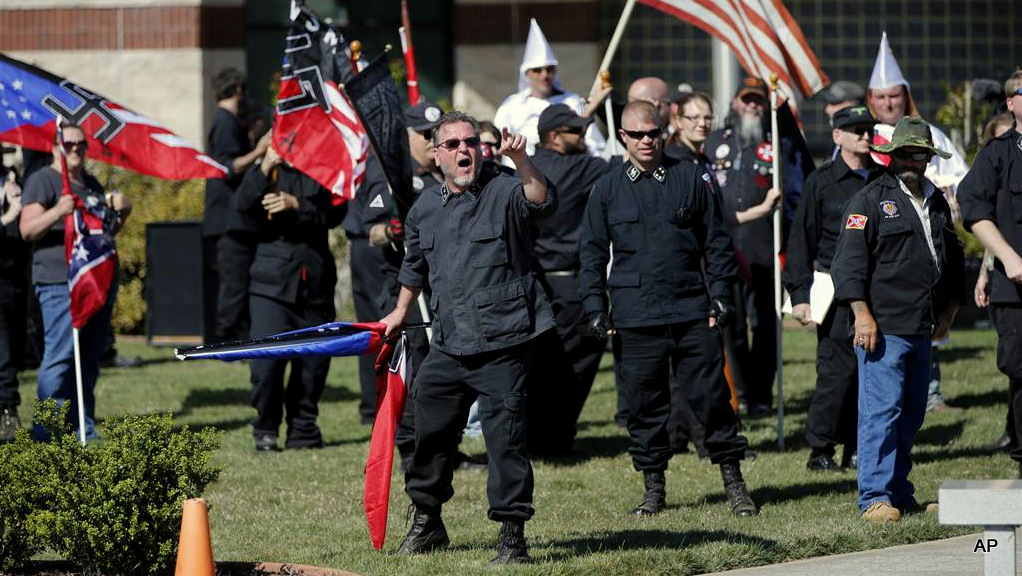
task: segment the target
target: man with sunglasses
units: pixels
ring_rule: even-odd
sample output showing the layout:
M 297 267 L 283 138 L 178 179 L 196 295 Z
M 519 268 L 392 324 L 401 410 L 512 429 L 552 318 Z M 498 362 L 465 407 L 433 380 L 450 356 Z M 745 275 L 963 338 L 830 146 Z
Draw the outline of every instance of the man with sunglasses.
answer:
M 82 199 L 103 221 L 105 235 L 116 236 L 131 209 L 131 202 L 120 192 L 104 193 L 104 188 L 85 168 L 88 146 L 84 131 L 77 125 L 64 125 L 63 140 L 54 145 L 52 165 L 34 173 L 26 183 L 23 195 L 20 231 L 24 240 L 33 243 L 32 278 L 43 315 L 45 344 L 44 355 L 38 374 L 38 395 L 40 400 L 51 398 L 71 402 L 70 417 L 72 422 L 77 422 L 77 404 L 74 400 L 76 386 L 68 277 L 68 265 L 64 250 L 64 217 L 74 211 L 73 197 L 62 194 L 61 155 L 65 156 L 72 193 Z M 86 437 L 96 439 L 94 421 L 95 401 L 94 390 L 99 371 L 99 359 L 107 347 L 111 314 L 116 296 L 118 284 L 115 276 L 106 304 L 80 331 L 82 377 L 84 394 Z M 48 432 L 37 425 L 32 434 L 38 440 L 48 440 Z
M 988 143 L 976 158 L 971 169 L 958 187 L 958 197 L 964 224 L 996 258 L 990 277 L 988 298 L 998 336 L 997 367 L 1009 377 L 1009 437 L 1013 447 L 1011 457 L 1019 466 L 1019 478 L 1022 478 L 1022 449 L 1018 440 L 1022 437 L 1022 255 L 1022 225 L 1018 222 L 1022 212 L 1022 135 L 1019 130 L 1022 120 L 1022 69 L 1015 71 L 1005 83 L 1008 111 L 1015 117 L 1014 127 Z
M 932 156 L 950 157 L 949 153 L 934 147 L 929 125 L 919 118 L 905 117 L 897 123 L 890 144 L 870 147 L 891 157 L 891 170 L 869 184 L 849 201 L 831 270 L 835 288 L 835 301 L 847 302 L 852 312 L 858 372 L 858 502 L 863 520 L 874 522 L 898 521 L 903 514 L 921 510 L 908 477 L 911 466 L 911 449 L 925 414 L 930 367 L 931 339 L 946 336 L 963 297 L 964 252 L 955 232 L 947 200 L 923 174 Z
M 670 375 L 675 373 L 682 383 L 693 411 L 705 430 L 704 445 L 713 464 L 719 464 L 731 512 L 742 517 L 759 513 L 741 476 L 740 462 L 744 457 L 748 441 L 738 434 L 738 421 L 730 403 L 730 392 L 724 376 L 723 346 L 715 324 L 726 322 L 731 311 L 730 292 L 737 270 L 733 246 L 724 224 L 718 197 L 710 191 L 710 176 L 693 163 L 662 155 L 662 130 L 657 109 L 647 101 L 626 104 L 619 133 L 631 160 L 612 169 L 593 189 L 584 214 L 580 247 L 581 267 L 579 274 L 580 293 L 592 336 L 605 340 L 612 335 L 616 358 L 620 358 L 618 374 L 627 399 L 630 452 L 634 469 L 643 473 L 645 490 L 642 502 L 630 513 L 650 517 L 665 509 L 665 471 L 673 454 L 668 428 L 671 410 Z M 612 255 L 613 265 L 608 279 L 606 270 Z
M 872 161 L 869 146 L 876 121 L 864 105 L 841 108 L 833 114 L 832 138 L 839 152 L 832 160 L 816 169 L 806 180 L 789 239 L 786 265 L 783 274 L 784 285 L 791 297 L 794 316 L 804 325 L 811 324 L 810 291 L 815 282 L 830 283 L 830 271 L 847 203 L 863 187 L 880 177 L 884 170 Z M 849 465 L 856 446 L 857 392 L 856 355 L 848 339 L 849 309 L 845 303 L 831 303 L 822 323 L 816 326 L 818 344 L 816 365 L 817 380 L 806 423 L 806 438 L 811 450 L 806 468 L 812 471 L 836 471 Z M 844 444 L 841 467 L 834 460 L 835 446 Z
M 494 564 L 529 562 L 523 523 L 532 517 L 533 474 L 526 447 L 525 384 L 534 338 L 555 325 L 550 303 L 532 270 L 532 227 L 535 216 L 556 208 L 552 188 L 526 155 L 525 137 L 503 132 L 501 152 L 517 165 L 518 178 L 484 165 L 480 150 L 478 121 L 458 111 L 441 116 L 433 130 L 434 158 L 444 176 L 444 185 L 424 191 L 406 218 L 406 254 L 398 277 L 402 286 L 394 310 L 380 321 L 387 325 L 386 336 L 391 339 L 398 334 L 427 279 L 432 292 L 430 303 L 433 335 L 429 353 L 417 374 L 415 408 L 415 449 L 406 477 L 406 490 L 416 510 L 412 526 L 401 547 L 401 554 L 419 554 L 446 547 L 449 543 L 440 508 L 452 497 L 453 455 L 472 402 L 478 398 L 488 457 L 488 518 L 502 523 Z
M 582 218 L 592 186 L 610 169 L 606 161 L 588 155 L 583 135 L 593 119 L 581 117 L 564 104 L 553 104 L 540 115 L 538 126 L 540 141 L 531 161 L 557 188 L 557 208 L 554 213 L 537 218 L 534 251 L 536 265 L 540 280 L 550 296 L 557 322 L 557 330 L 545 333 L 538 341 L 528 384 L 529 453 L 541 456 L 563 456 L 571 453 L 576 431 L 575 427 L 598 370 L 605 342 L 590 337 L 587 329 L 588 319 L 581 306 L 578 283 L 579 257 L 578 250 Z

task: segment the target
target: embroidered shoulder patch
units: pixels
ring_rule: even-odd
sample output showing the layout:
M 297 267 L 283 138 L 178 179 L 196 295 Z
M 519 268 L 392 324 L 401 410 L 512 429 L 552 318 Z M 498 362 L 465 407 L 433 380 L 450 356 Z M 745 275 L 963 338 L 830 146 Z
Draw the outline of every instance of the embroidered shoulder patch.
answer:
M 859 214 L 849 214 L 847 218 L 845 228 L 848 229 L 861 230 L 865 228 L 868 219 L 867 216 Z
M 895 202 L 890 200 L 886 200 L 879 203 L 879 206 L 884 215 L 885 219 L 890 219 L 900 217 L 900 214 L 897 206 Z

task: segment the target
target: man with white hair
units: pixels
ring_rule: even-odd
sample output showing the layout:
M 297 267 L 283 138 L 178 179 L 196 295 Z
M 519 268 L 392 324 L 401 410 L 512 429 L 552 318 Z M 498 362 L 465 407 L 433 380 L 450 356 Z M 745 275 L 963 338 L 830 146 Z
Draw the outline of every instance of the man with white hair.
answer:
M 532 19 L 521 66 L 517 92 L 507 97 L 498 108 L 493 121 L 498 128 L 505 128 L 512 133 L 520 133 L 527 138 L 527 152 L 531 157 L 535 152 L 535 146 L 539 139 L 537 127 L 540 114 L 551 104 L 564 104 L 583 117 L 589 117 L 609 92 L 609 88 L 600 88 L 592 95 L 588 104 L 576 93 L 566 91 L 561 88 L 557 73 L 558 62 L 536 20 Z M 585 135 L 585 142 L 590 154 L 601 157 L 606 146 L 606 140 L 596 127 L 590 126 Z M 503 159 L 505 165 L 514 166 L 508 159 Z

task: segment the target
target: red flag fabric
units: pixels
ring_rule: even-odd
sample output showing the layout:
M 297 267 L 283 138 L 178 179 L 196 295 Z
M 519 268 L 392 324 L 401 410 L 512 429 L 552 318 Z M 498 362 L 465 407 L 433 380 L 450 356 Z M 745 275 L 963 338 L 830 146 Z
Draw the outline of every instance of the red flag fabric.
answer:
M 77 329 L 82 328 L 94 314 L 105 306 L 118 269 L 118 257 L 112 241 L 104 232 L 102 211 L 108 208 L 101 206 L 90 208 L 71 189 L 66 160 L 62 153 L 61 157 L 62 179 L 62 195 L 70 195 L 74 200 L 74 210 L 64 217 L 65 254 L 68 264 L 68 276 L 72 325 Z
M 199 178 L 225 178 L 228 169 L 188 144 L 164 126 L 80 85 L 42 69 L 0 54 L 0 140 L 48 153 L 52 148 L 57 129 L 58 117 L 69 123 L 81 126 L 85 132 L 90 152 L 90 158 L 161 178 L 176 180 Z
M 741 65 L 749 74 L 768 81 L 773 73 L 778 74 L 780 88 L 789 98 L 794 95 L 794 89 L 798 89 L 804 97 L 810 97 L 828 85 L 829 81 L 798 25 L 780 0 L 638 0 L 642 3 L 665 12 L 696 26 L 729 45 Z
M 364 178 L 368 140 L 353 108 L 338 88 L 354 77 L 349 52 L 341 34 L 322 21 L 312 10 L 300 3 L 292 2 L 292 23 L 288 36 L 273 126 L 273 144 L 284 160 L 334 193 L 336 204 L 351 199 Z
M 370 535 L 374 549 L 381 549 L 385 540 L 394 454 L 395 434 L 404 409 L 406 394 L 405 380 L 408 370 L 409 356 L 407 338 L 403 335 L 396 348 L 389 343 L 385 344 L 376 361 L 377 378 L 376 383 L 378 396 L 376 417 L 371 436 L 369 454 L 366 466 L 364 492 L 364 506 Z
M 402 0 L 401 5 L 402 25 L 399 29 L 399 34 L 405 63 L 406 73 L 406 82 L 408 93 L 409 104 L 412 105 L 418 104 L 420 100 L 420 94 L 417 77 L 417 72 L 415 63 L 414 48 L 412 42 L 410 15 L 408 9 L 407 0 Z

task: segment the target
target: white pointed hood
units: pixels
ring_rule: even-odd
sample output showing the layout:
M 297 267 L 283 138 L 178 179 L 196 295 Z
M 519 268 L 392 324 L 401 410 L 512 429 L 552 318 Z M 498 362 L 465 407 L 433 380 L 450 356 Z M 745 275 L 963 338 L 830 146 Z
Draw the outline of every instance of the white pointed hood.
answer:
M 905 86 L 907 95 L 906 115 L 919 117 L 918 110 L 912 98 L 910 86 L 894 56 L 885 31 L 884 30 L 867 91 L 867 102 L 871 111 L 875 116 L 875 112 L 870 101 L 870 96 L 873 90 L 880 89 L 885 89 L 901 85 Z
M 530 21 L 530 28 L 522 61 L 520 67 L 520 73 L 518 85 L 519 91 L 527 89 L 529 85 L 525 72 L 529 69 L 543 67 L 551 65 L 558 66 L 558 61 L 538 24 L 533 17 Z M 554 86 L 560 90 L 559 81 L 555 80 Z

